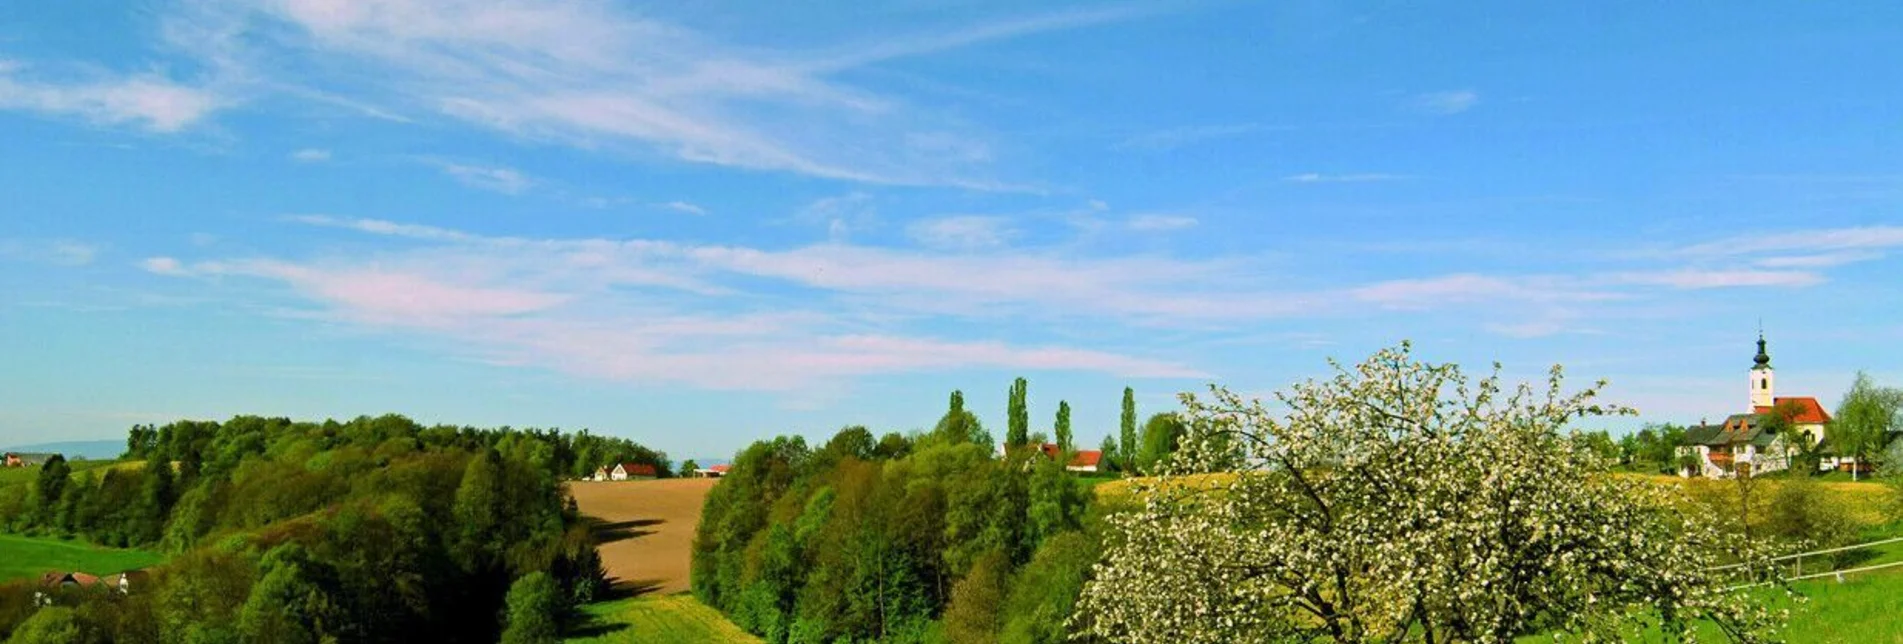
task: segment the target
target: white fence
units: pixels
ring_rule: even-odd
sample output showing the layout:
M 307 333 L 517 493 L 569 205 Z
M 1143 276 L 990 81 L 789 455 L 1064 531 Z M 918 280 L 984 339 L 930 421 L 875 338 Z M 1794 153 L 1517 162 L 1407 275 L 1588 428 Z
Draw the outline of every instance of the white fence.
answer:
M 1733 564 L 1708 568 L 1707 571 L 1718 571 L 1744 568 L 1748 566 L 1789 561 L 1793 561 L 1796 573 L 1783 581 L 1797 581 L 1830 577 L 1834 577 L 1842 582 L 1844 575 L 1867 572 L 1903 566 L 1903 561 L 1894 562 L 1841 570 L 1831 570 L 1807 575 L 1803 573 L 1803 558 L 1814 557 L 1899 542 L 1903 542 L 1903 537 L 1899 537 L 1846 546 L 1781 556 L 1757 562 Z M 1772 582 L 1758 582 L 1730 587 L 1726 590 L 1733 590 L 1768 585 Z

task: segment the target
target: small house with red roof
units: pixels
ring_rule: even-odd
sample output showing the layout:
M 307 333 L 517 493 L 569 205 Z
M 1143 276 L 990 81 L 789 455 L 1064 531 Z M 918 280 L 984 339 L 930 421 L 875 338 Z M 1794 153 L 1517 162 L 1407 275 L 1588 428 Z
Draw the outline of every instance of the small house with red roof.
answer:
M 1084 473 L 1096 473 L 1101 471 L 1102 457 L 1102 452 L 1098 450 L 1079 450 L 1071 453 L 1069 461 L 1065 463 L 1065 471 Z M 1060 446 L 1050 443 L 1039 444 L 1039 449 L 1045 456 L 1054 460 L 1060 458 L 1062 454 Z
M 655 467 L 649 464 L 629 462 L 617 463 L 609 473 L 609 479 L 617 481 L 628 480 L 654 479 L 658 477 L 658 473 Z
M 723 478 L 728 472 L 731 465 L 723 464 L 718 464 L 708 467 L 695 469 L 693 473 L 696 478 Z
M 1680 453 L 1695 456 L 1695 464 L 1681 469 L 1684 476 L 1730 477 L 1738 473 L 1762 473 L 1788 469 L 1805 447 L 1814 446 L 1824 455 L 1820 469 L 1833 469 L 1838 460 L 1830 455 L 1825 431 L 1832 418 L 1815 397 L 1803 396 L 1775 396 L 1774 375 L 1764 338 L 1761 334 L 1757 344 L 1758 350 L 1748 377 L 1750 412 L 1733 414 L 1717 425 L 1702 423 L 1687 429 Z M 1778 431 L 1778 423 L 1771 422 L 1773 414 L 1781 414 L 1789 431 Z

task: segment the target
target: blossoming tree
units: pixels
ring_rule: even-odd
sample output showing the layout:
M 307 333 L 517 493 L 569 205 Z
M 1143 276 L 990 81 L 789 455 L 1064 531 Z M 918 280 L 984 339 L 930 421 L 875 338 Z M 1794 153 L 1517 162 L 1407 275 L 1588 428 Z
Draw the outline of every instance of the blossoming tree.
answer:
M 1758 641 L 1783 616 L 1723 587 L 1736 582 L 1738 570 L 1711 571 L 1712 566 L 1760 556 L 1672 497 L 1671 489 L 1608 475 L 1607 464 L 1567 439 L 1562 429 L 1579 418 L 1631 412 L 1594 401 L 1600 386 L 1566 394 L 1556 366 L 1544 391 L 1525 385 L 1504 389 L 1498 375 L 1471 381 L 1456 366 L 1418 363 L 1405 343 L 1323 381 L 1311 381 L 1277 396 L 1285 415 L 1215 386 L 1208 398 L 1182 395 L 1190 435 L 1159 476 L 1131 483 L 1139 507 L 1111 516 L 1105 552 L 1071 622 L 1078 635 L 1121 642 L 1420 641 L 1504 641 L 1535 632 L 1577 633 L 1587 640 L 1615 640 L 1649 624 L 1690 640 L 1694 622 L 1707 622 L 1736 641 Z M 1205 474 L 1218 463 L 1240 473 Z

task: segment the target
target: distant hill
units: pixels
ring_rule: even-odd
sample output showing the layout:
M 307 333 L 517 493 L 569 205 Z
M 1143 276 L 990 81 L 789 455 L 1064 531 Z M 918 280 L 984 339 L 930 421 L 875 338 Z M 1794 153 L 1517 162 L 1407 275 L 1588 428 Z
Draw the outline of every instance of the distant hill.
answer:
M 111 459 L 117 458 L 125 451 L 126 445 L 125 440 L 96 440 L 92 441 L 70 441 L 6 447 L 0 451 L 11 452 L 46 453 L 60 453 L 70 460 L 77 456 L 90 460 Z

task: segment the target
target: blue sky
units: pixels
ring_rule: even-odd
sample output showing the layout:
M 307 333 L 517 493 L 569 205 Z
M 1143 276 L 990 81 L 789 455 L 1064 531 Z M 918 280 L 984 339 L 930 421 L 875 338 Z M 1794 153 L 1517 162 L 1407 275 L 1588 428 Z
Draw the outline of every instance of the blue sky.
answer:
M 632 437 L 680 456 L 726 454 L 753 438 L 862 423 L 879 430 L 929 427 L 955 387 L 996 427 L 1011 377 L 1027 376 L 1037 426 L 1066 398 L 1091 444 L 1115 425 L 1121 387 L 1134 386 L 1146 415 L 1210 381 L 1262 395 L 1407 338 L 1424 357 L 1533 377 L 1557 362 L 1579 379 L 1610 378 L 1612 399 L 1640 408 L 1642 421 L 1692 421 L 1739 411 L 1759 320 L 1770 334 L 1781 393 L 1816 395 L 1832 406 L 1856 370 L 1903 381 L 1903 291 L 1896 287 L 1903 233 L 1903 8 L 1891 3 L 1582 7 L 1519 3 L 1415 3 L 837 4 L 240 0 L 122 3 L 91 0 L 0 5 L 0 444 L 121 436 L 128 424 L 252 413 L 312 418 L 398 411 L 427 422 L 580 428 Z

